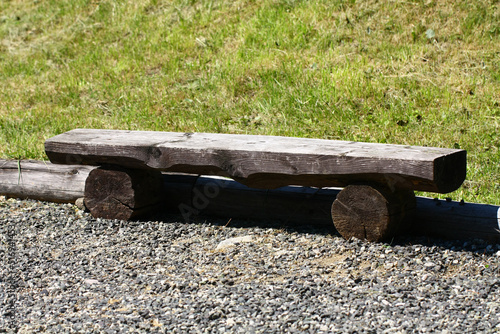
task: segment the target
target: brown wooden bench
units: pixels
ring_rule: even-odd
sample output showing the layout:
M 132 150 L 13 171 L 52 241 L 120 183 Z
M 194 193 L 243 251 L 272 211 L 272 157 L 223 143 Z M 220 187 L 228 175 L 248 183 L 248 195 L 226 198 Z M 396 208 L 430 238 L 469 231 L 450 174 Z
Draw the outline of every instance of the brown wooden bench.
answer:
M 129 219 L 156 206 L 163 201 L 161 171 L 206 175 L 226 176 L 252 188 L 272 189 L 289 185 L 316 187 L 345 187 L 338 195 L 332 205 L 332 220 L 339 233 L 348 238 L 353 236 L 374 241 L 386 239 L 396 233 L 412 215 L 415 205 L 413 190 L 446 193 L 457 189 L 466 177 L 466 151 L 453 149 L 284 137 L 251 135 L 215 134 L 83 129 L 76 129 L 48 139 L 45 144 L 46 152 L 51 162 L 59 164 L 76 164 L 102 166 L 90 172 L 85 184 L 85 203 L 95 217 Z

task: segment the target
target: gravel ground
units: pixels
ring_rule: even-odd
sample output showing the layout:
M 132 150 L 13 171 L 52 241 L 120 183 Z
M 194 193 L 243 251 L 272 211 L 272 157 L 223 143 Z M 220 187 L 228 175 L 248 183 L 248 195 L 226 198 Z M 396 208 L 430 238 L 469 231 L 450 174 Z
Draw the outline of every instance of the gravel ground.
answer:
M 260 222 L 217 220 L 183 223 L 178 216 L 159 216 L 149 221 L 128 222 L 96 219 L 72 205 L 0 198 L 0 252 L 2 261 L 0 271 L 0 332 L 100 332 L 109 333 L 128 332 L 209 333 L 220 332 L 243 333 L 408 333 L 440 332 L 444 333 L 475 332 L 500 333 L 500 245 L 490 245 L 477 241 L 451 241 L 414 237 L 401 237 L 388 244 L 371 244 L 356 240 L 346 241 L 332 233 L 329 228 L 285 226 Z

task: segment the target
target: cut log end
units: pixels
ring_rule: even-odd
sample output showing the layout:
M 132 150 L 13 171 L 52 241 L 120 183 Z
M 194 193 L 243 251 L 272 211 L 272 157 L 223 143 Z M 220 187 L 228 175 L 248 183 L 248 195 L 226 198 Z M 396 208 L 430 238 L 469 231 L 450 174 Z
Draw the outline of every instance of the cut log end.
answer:
M 94 217 L 110 219 L 128 220 L 134 218 L 151 211 L 159 204 L 161 204 L 164 198 L 163 183 L 161 172 L 152 170 L 138 170 L 130 169 L 114 166 L 106 166 L 92 170 L 87 178 L 85 185 L 85 205 Z
M 398 233 L 406 229 L 410 226 L 412 214 L 416 206 L 415 197 L 412 191 L 400 190 L 393 192 L 386 188 L 378 186 L 360 185 L 350 185 L 342 190 L 338 195 L 331 208 L 332 218 L 334 225 L 337 230 L 344 238 L 349 239 L 353 237 L 363 240 L 374 242 L 386 241 Z

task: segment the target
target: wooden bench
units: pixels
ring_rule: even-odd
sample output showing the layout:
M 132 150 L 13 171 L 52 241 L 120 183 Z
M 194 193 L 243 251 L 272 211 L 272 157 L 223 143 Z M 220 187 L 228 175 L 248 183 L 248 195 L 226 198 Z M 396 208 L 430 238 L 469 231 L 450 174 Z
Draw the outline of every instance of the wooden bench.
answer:
M 414 190 L 445 193 L 458 189 L 466 177 L 466 150 L 369 143 L 269 136 L 197 133 L 184 133 L 83 129 L 76 129 L 48 139 L 45 144 L 46 153 L 53 164 L 77 164 L 101 166 L 90 173 L 85 184 L 85 203 L 95 217 L 130 219 L 162 203 L 162 190 L 161 171 L 193 174 L 226 176 L 252 188 L 271 189 L 291 185 L 314 187 L 345 187 L 333 202 L 331 211 L 334 225 L 341 235 L 374 241 L 387 239 L 408 223 L 415 206 Z

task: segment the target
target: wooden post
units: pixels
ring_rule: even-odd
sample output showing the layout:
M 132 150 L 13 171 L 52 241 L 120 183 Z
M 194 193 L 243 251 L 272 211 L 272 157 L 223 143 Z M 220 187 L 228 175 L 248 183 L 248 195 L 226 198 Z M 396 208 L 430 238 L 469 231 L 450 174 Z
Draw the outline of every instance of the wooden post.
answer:
M 85 184 L 84 196 L 85 198 L 85 205 L 94 217 L 125 220 L 135 218 L 142 214 L 151 212 L 156 207 L 160 205 L 164 201 L 163 178 L 161 172 L 154 170 L 140 170 L 128 169 L 116 166 L 105 166 L 94 169 L 90 172 Z
M 374 242 L 384 241 L 389 239 L 406 228 L 409 228 L 409 221 L 416 206 L 415 197 L 412 191 L 397 190 L 393 192 L 387 188 L 380 186 L 358 185 L 350 185 L 342 190 L 338 195 L 331 208 L 332 218 L 334 224 L 338 232 L 346 239 L 353 237 Z

